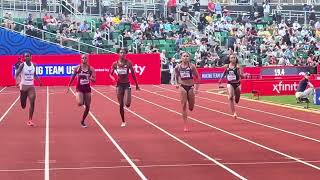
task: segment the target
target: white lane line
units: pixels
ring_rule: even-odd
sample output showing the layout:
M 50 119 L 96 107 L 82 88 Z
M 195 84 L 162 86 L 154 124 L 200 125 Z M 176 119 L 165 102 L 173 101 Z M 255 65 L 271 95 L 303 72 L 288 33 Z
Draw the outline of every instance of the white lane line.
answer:
M 296 161 L 313 168 L 319 170 L 320 170 L 320 167 L 314 165 L 306 162 L 284 153 L 271 148 L 265 146 L 261 144 L 257 143 L 253 141 L 240 136 L 227 131 L 222 129 L 206 123 L 199 120 L 190 116 L 188 118 L 203 125 L 207 126 L 222 132 L 230 135 L 237 138 L 247 142 L 255 145 L 262 148 L 270 151 L 288 158 Z M 166 110 L 179 115 L 183 115 L 182 114 L 176 111 L 165 107 L 149 101 L 139 97 L 132 95 L 134 97 L 150 104 L 152 104 L 163 109 L 167 109 Z M 155 94 L 157 94 L 156 92 Z
M 127 108 L 126 109 L 127 111 L 133 114 L 154 127 L 166 134 L 172 138 L 186 146 L 192 150 L 196 152 L 202 156 L 210 160 L 214 163 L 226 170 L 235 176 L 239 178 L 244 180 L 246 178 L 242 176 L 233 170 L 219 162 L 220 161 L 217 161 L 213 158 L 202 152 L 196 148 L 187 143 L 170 133 L 158 126 L 154 124 L 145 118 L 141 116 L 133 111 Z M 106 96 L 94 88 L 91 88 L 95 91 L 102 96 L 116 104 L 118 104 L 119 103 Z
M 1 92 L 7 88 L 7 86 L 3 87 L 0 91 Z
M 90 110 L 89 113 L 89 114 L 101 129 L 105 134 L 111 141 L 118 150 L 136 172 L 140 177 L 143 180 L 147 180 L 147 178 L 145 176 L 132 160 L 129 157 L 116 141 L 114 139 L 110 134 L 99 121 Z M 72 93 L 76 96 L 75 92 L 71 89 L 70 89 Z
M 50 147 L 49 146 L 50 142 L 49 135 L 50 124 L 49 113 L 50 112 L 49 107 L 49 98 L 50 94 L 49 92 L 49 88 L 47 85 L 47 91 L 46 102 L 47 100 L 46 107 L 46 122 L 45 139 L 45 166 L 44 171 L 45 169 L 44 178 L 45 180 L 49 180 L 50 178 L 50 160 L 49 151 Z
M 279 128 L 272 126 L 261 123 L 238 116 L 237 119 L 238 119 L 249 122 L 253 124 L 259 125 L 265 127 L 275 130 L 283 132 L 289 134 L 306 139 L 316 142 L 320 143 L 320 140 L 307 136 L 306 136 L 296 133 Z M 232 117 L 232 115 L 227 113 L 225 113 L 221 111 L 215 110 L 204 106 L 198 105 L 196 104 L 195 106 L 200 108 L 205 109 L 209 111 L 221 114 Z M 175 101 L 180 101 L 180 100 L 167 96 L 157 93 L 155 93 L 151 91 L 143 89 L 143 91 L 149 92 L 149 93 L 161 96 Z
M 217 166 L 216 164 L 208 163 L 187 163 L 185 164 L 161 164 L 155 165 L 151 164 L 147 165 L 143 165 L 137 166 L 140 168 L 149 168 L 170 167 L 182 167 L 203 166 Z M 101 169 L 114 169 L 131 168 L 131 166 L 87 166 L 83 167 L 64 167 L 50 168 L 51 171 L 66 170 L 80 170 Z M 273 165 L 279 164 L 283 165 L 288 164 L 294 164 L 299 162 L 293 161 L 265 161 L 263 162 L 226 162 L 223 164 L 230 165 L 266 165 L 275 164 Z M 20 172 L 39 171 L 43 171 L 43 169 L 38 169 L 34 168 L 36 169 L 0 169 L 0 172 Z M 312 162 L 316 163 L 320 162 L 320 160 L 316 160 L 314 161 L 306 161 L 308 162 Z
M 320 127 L 320 124 L 306 121 L 299 119 L 291 117 L 278 114 L 277 114 L 270 112 L 256 109 L 250 108 L 245 106 L 237 105 L 237 107 L 250 110 L 253 111 L 264 113 L 266 114 L 275 116 L 288 119 L 296 121 L 301 122 L 308 124 L 310 124 Z M 210 101 L 219 103 L 224 104 L 228 104 L 228 103 L 215 100 L 199 96 L 198 94 L 196 97 Z M 160 86 L 154 85 L 154 86 L 159 88 L 162 89 L 172 92 L 178 93 L 178 92 L 173 90 L 164 88 Z
M 2 116 L 0 119 L 0 121 L 1 123 L 6 116 L 16 103 L 19 99 L 20 97 L 19 95 L 16 99 L 6 111 Z

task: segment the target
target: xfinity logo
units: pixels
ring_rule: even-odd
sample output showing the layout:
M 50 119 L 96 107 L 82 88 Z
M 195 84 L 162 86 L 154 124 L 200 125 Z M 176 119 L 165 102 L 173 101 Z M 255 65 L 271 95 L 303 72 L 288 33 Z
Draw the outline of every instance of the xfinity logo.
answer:
M 283 82 L 281 81 L 277 84 L 273 84 L 273 91 L 277 91 L 275 92 L 280 93 L 282 91 L 296 91 L 298 86 L 299 85 L 295 82 L 292 84 L 283 84 Z
M 133 68 L 136 74 L 137 73 L 140 75 L 142 75 L 145 70 L 146 66 L 140 66 L 136 64 L 133 66 Z

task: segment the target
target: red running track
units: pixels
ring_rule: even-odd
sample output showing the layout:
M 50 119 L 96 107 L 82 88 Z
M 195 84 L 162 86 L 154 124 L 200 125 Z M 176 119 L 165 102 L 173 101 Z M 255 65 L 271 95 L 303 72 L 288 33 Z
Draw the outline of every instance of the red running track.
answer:
M 35 128 L 30 128 L 26 126 L 23 118 L 27 117 L 27 110 L 22 111 L 18 100 L 0 122 L 0 179 L 67 180 L 72 179 L 141 179 L 145 178 L 150 179 L 238 179 L 236 175 L 249 179 L 320 179 L 319 166 L 319 126 L 282 117 L 267 115 L 261 112 L 258 114 L 249 109 L 238 109 L 240 116 L 248 120 L 269 125 L 273 127 L 286 130 L 286 132 L 281 131 L 243 120 L 235 120 L 224 114 L 197 107 L 189 116 L 208 124 L 203 124 L 194 121 L 190 122 L 191 131 L 186 133 L 182 131 L 182 122 L 179 102 L 169 98 L 180 98 L 177 93 L 168 91 L 168 89 L 177 90 L 169 86 L 164 86 L 167 90 L 152 86 L 141 86 L 148 91 L 134 92 L 131 112 L 126 111 L 127 127 L 121 129 L 120 124 L 119 106 L 115 103 L 115 91 L 113 87 L 107 87 L 96 87 L 92 94 L 92 116 L 88 116 L 87 122 L 90 128 L 84 129 L 80 128 L 80 120 L 84 108 L 77 107 L 73 93 L 65 94 L 65 87 L 49 87 L 49 104 L 46 100 L 47 94 L 46 87 L 37 88 L 38 95 L 35 117 L 39 126 Z M 197 104 L 224 113 L 229 112 L 225 97 L 206 93 L 198 95 L 220 102 L 197 98 Z M 6 88 L 0 94 L 0 117 L 6 112 L 19 95 L 16 88 Z M 284 110 L 279 110 L 279 107 L 257 103 L 241 101 L 240 105 L 276 113 L 285 116 Z M 316 118 L 309 121 L 320 125 L 319 116 L 295 110 L 288 110 L 290 117 L 308 121 L 300 115 Z M 299 158 L 306 163 L 298 162 L 265 148 L 270 148 L 287 155 Z M 109 133 L 123 152 L 118 149 L 102 129 Z M 49 134 L 49 152 L 45 147 L 46 130 Z M 264 146 L 260 147 L 243 139 L 249 139 Z M 307 139 L 287 132 L 293 132 L 312 139 Z M 207 85 L 202 87 L 203 91 L 212 87 Z M 124 154 L 131 160 L 131 164 L 125 159 Z M 49 165 L 50 170 L 45 168 L 45 162 Z M 48 120 L 46 110 L 47 106 L 49 110 Z M 49 122 L 49 129 L 46 128 L 46 122 Z M 229 132 L 223 132 L 217 128 L 223 129 Z M 149 90 L 159 94 L 151 94 Z M 44 158 L 48 152 L 49 158 Z M 239 137 L 231 136 L 236 133 Z M 45 176 L 46 171 L 49 176 Z

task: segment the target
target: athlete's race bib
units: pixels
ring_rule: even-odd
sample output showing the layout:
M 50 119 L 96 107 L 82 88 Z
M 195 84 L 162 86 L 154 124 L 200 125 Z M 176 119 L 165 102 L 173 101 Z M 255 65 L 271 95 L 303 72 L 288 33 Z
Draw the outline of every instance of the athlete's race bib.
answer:
M 24 77 L 25 81 L 33 81 L 34 79 L 34 74 L 25 74 Z
M 117 68 L 117 73 L 120 75 L 126 75 L 127 73 L 127 68 Z
M 189 71 L 180 71 L 180 77 L 184 79 L 185 78 L 191 78 L 190 73 Z
M 80 85 L 84 85 L 89 84 L 89 80 L 87 79 L 80 79 Z
M 236 80 L 236 75 L 232 74 L 228 74 L 230 75 L 227 75 L 227 80 L 230 81 Z

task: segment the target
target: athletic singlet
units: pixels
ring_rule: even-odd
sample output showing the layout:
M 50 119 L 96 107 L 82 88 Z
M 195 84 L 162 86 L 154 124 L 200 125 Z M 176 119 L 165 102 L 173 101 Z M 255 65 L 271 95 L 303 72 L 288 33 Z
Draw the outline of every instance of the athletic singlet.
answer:
M 20 84 L 23 85 L 34 85 L 34 80 L 35 66 L 30 61 L 31 65 L 32 66 L 28 66 L 25 61 L 24 64 L 21 74 L 21 80 Z
M 80 65 L 78 72 L 78 86 L 90 86 L 90 77 L 92 73 L 90 69 L 89 69 L 86 71 L 84 71 L 81 67 Z
M 179 65 L 177 69 L 178 71 L 178 75 L 180 76 L 181 80 L 186 80 L 193 79 L 192 68 L 191 68 L 189 63 L 188 62 L 188 67 L 184 68 L 180 66 L 182 65 Z
M 228 82 L 232 82 L 239 81 L 238 67 L 237 69 L 236 65 L 234 68 L 230 68 L 228 64 L 228 66 L 226 71 L 226 75 Z
M 129 76 L 128 78 L 130 67 L 130 62 L 126 62 L 126 64 L 120 64 L 118 60 L 117 62 L 114 63 L 113 66 L 114 71 L 117 73 L 118 77 L 118 83 L 128 83 L 129 81 Z

